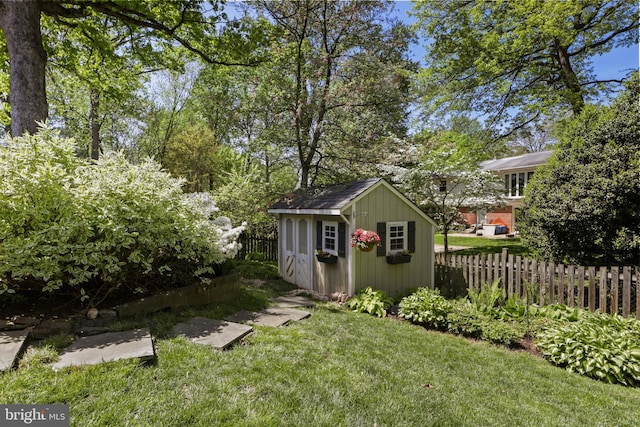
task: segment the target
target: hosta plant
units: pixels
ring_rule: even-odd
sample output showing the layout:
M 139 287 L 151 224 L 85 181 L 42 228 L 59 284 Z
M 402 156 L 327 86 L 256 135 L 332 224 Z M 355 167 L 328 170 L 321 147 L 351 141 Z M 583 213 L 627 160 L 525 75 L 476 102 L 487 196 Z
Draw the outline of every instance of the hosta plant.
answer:
M 348 300 L 347 305 L 355 312 L 365 312 L 380 317 L 385 317 L 387 313 L 386 309 L 393 305 L 393 300 L 387 296 L 385 292 L 381 290 L 373 290 L 370 286 L 358 292 L 358 294 Z
M 433 290 L 428 288 L 423 287 L 418 289 L 415 293 L 402 299 L 399 305 L 399 316 L 416 323 L 435 328 L 446 328 L 447 324 L 447 315 L 451 308 L 451 304 L 442 296 L 437 289 Z
M 536 345 L 543 353 L 545 357 L 553 363 L 566 369 L 589 377 L 610 383 L 618 383 L 630 386 L 640 386 L 640 322 L 634 319 L 626 319 L 619 316 L 595 313 L 582 316 L 578 321 L 551 328 L 537 335 Z

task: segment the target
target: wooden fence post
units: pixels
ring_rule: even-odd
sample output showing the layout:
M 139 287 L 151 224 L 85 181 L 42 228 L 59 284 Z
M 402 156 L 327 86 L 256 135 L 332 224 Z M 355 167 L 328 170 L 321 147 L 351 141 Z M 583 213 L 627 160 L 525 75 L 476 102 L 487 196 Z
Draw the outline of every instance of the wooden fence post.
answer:
M 478 290 L 482 290 L 482 289 L 487 281 L 487 275 L 489 268 L 488 270 L 487 263 L 487 256 L 483 253 L 481 256 L 480 254 L 481 272 L 481 276 L 480 285 L 478 289 Z
M 523 262 L 522 285 L 524 299 L 525 297 L 528 302 L 529 294 L 529 288 L 528 283 L 530 283 L 529 264 L 529 260 L 528 258 L 524 258 Z
M 515 294 L 519 297 L 523 297 L 522 284 L 522 269 L 521 271 L 522 266 L 521 263 L 523 258 L 519 255 L 515 257 L 515 279 L 514 290 Z
M 632 283 L 631 267 L 628 266 L 623 268 L 623 280 L 622 297 L 622 315 L 625 317 L 629 317 L 630 313 L 631 292 L 631 281 Z M 619 286 L 619 275 L 616 275 L 616 282 Z M 616 268 L 616 272 L 618 271 Z M 636 280 L 638 279 L 636 276 Z
M 578 287 L 577 292 L 577 299 L 578 297 L 577 306 L 579 308 L 584 308 L 584 286 L 585 274 L 585 270 L 583 266 L 578 266 L 578 275 L 577 282 L 576 286 Z
M 550 262 L 548 266 L 549 278 L 549 300 L 550 304 L 552 304 L 557 303 L 555 287 L 556 265 L 552 262 Z
M 599 292 L 599 311 L 602 313 L 607 313 L 607 282 L 608 276 L 607 267 L 600 267 L 600 279 L 599 283 L 600 287 Z
M 565 269 L 564 264 L 560 264 L 557 266 L 558 270 L 558 303 L 563 304 L 565 303 Z
M 570 265 L 566 268 L 568 268 L 568 279 L 567 298 L 567 302 L 569 307 L 574 307 L 575 292 L 574 285 L 575 278 L 574 273 L 575 273 L 575 269 L 573 265 Z
M 538 279 L 538 265 L 536 260 L 532 260 L 531 263 L 531 281 L 532 287 L 537 286 L 539 286 Z M 532 299 L 535 298 L 532 294 Z
M 616 265 L 616 267 L 611 267 L 611 313 L 618 313 L 619 309 L 619 298 L 620 294 L 619 285 L 620 281 L 619 280 L 619 269 Z
M 593 265 L 588 268 L 588 281 L 589 285 L 588 292 L 588 306 L 590 311 L 595 312 L 596 310 L 596 269 Z
M 546 304 L 547 279 L 546 262 L 541 261 L 539 265 L 540 273 L 540 279 L 539 294 L 540 298 L 539 303 L 541 306 Z

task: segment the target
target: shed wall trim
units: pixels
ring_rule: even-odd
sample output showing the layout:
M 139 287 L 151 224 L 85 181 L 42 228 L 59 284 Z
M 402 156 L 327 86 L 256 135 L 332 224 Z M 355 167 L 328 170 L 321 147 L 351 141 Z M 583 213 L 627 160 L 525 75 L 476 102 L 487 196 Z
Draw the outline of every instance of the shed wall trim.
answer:
M 338 209 L 269 209 L 268 213 L 282 214 L 297 215 L 324 215 L 337 216 L 341 215 L 341 211 Z

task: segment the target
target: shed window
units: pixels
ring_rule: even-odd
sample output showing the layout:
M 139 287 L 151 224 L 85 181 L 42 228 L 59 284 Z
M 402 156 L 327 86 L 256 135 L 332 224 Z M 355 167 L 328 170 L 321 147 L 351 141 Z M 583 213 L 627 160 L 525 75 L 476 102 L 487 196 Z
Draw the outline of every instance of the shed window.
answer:
M 293 221 L 291 218 L 287 218 L 285 222 L 285 228 L 286 246 L 286 250 L 290 252 L 294 251 L 293 250 L 294 234 Z
M 388 222 L 387 225 L 387 253 L 394 254 L 408 249 L 407 241 L 407 222 Z
M 338 245 L 338 222 L 331 222 L 323 221 L 323 228 L 322 241 L 323 239 L 322 250 L 325 252 L 337 255 Z

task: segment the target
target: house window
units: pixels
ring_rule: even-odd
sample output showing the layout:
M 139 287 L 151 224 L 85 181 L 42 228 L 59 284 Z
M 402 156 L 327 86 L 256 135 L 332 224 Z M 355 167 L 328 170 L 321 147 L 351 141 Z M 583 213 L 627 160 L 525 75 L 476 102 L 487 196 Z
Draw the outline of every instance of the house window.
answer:
M 447 190 L 447 183 L 446 179 L 441 179 L 439 185 L 439 192 L 441 193 L 445 193 Z
M 394 254 L 408 249 L 407 241 L 407 222 L 388 222 L 387 225 L 387 253 Z
M 337 242 L 338 236 L 338 222 L 323 222 L 322 229 L 322 251 L 336 255 L 337 255 L 338 246 Z
M 529 181 L 533 176 L 533 172 L 521 172 L 519 173 L 505 174 L 505 192 L 508 197 L 523 197 L 525 188 Z

